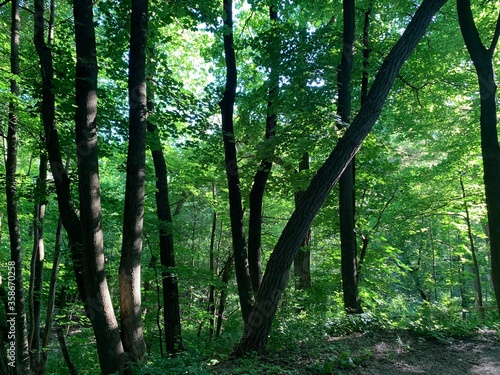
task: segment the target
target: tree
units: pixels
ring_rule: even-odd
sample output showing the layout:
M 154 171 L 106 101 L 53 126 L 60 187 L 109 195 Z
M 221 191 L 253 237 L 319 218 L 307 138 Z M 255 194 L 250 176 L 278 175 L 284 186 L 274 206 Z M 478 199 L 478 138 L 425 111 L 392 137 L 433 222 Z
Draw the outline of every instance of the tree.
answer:
M 123 368 L 126 360 L 126 356 L 120 336 L 106 277 L 104 263 L 105 264 L 103 235 L 97 145 L 97 125 L 96 121 L 97 107 L 97 68 L 96 43 L 93 18 L 92 1 L 73 1 L 76 54 L 76 70 L 75 89 L 76 97 L 75 126 L 78 157 L 78 172 L 83 259 L 85 286 L 91 321 L 96 339 L 100 364 L 103 373 L 110 374 Z
M 127 170 L 124 213 L 122 250 L 119 269 L 121 334 L 125 351 L 130 354 L 133 360 L 138 361 L 145 355 L 146 347 L 144 340 L 142 326 L 141 281 L 141 264 L 144 206 L 144 187 L 146 163 L 145 157 L 146 149 L 147 107 L 146 82 L 146 55 L 148 16 L 148 0 L 132 0 L 128 91 L 129 89 L 129 133 L 127 159 Z
M 357 247 L 355 229 L 355 193 L 354 189 L 355 175 L 355 157 L 351 161 L 344 171 L 339 181 L 339 209 L 340 221 L 342 281 L 344 296 L 344 306 L 347 313 L 362 313 L 362 311 L 358 289 L 358 282 Z M 344 127 L 350 123 L 351 101 L 351 74 L 353 63 L 355 31 L 355 11 L 354 0 L 344 0 L 343 5 L 344 10 L 343 14 L 344 20 L 343 45 L 340 65 L 338 71 L 338 107 L 337 112 Z
M 488 220 L 491 259 L 492 279 L 496 297 L 498 310 L 500 311 L 500 196 L 498 192 L 500 188 L 500 147 L 498 139 L 496 104 L 496 86 L 492 59 L 500 34 L 500 15 L 497 21 L 495 31 L 489 49 L 483 44 L 472 14 L 470 0 L 457 0 L 457 9 L 461 32 L 477 73 L 481 99 L 480 112 L 481 144 L 483 163 L 483 171 Z
M 153 140 L 151 150 L 155 170 L 156 182 L 156 207 L 159 229 L 160 262 L 163 267 L 162 276 L 164 319 L 165 341 L 167 351 L 172 354 L 184 349 L 182 339 L 179 300 L 178 280 L 175 271 L 175 258 L 172 223 L 172 217 L 170 207 L 166 160 L 162 149 L 157 127 L 152 123 L 148 121 L 148 131 L 152 136 Z M 150 95 L 148 99 L 149 112 L 153 112 L 153 92 L 150 88 Z
M 223 97 L 220 103 L 222 122 L 223 141 L 225 156 L 226 173 L 228 184 L 231 228 L 234 254 L 235 269 L 242 314 L 244 322 L 247 322 L 253 303 L 253 293 L 248 264 L 247 250 L 244 231 L 243 212 L 241 197 L 240 180 L 237 160 L 233 118 L 237 84 L 237 78 L 236 59 L 234 50 L 233 31 L 233 4 L 232 0 L 224 0 L 223 3 L 225 15 L 224 24 L 224 49 L 226 64 L 226 85 Z
M 405 31 L 385 59 L 378 72 L 363 106 L 344 135 L 339 141 L 330 155 L 314 177 L 305 193 L 300 206 L 296 209 L 287 223 L 269 259 L 264 277 L 254 307 L 246 325 L 245 331 L 241 340 L 234 350 L 235 356 L 252 351 L 262 351 L 267 341 L 273 319 L 277 309 L 280 298 L 286 285 L 291 264 L 308 229 L 322 204 L 348 164 L 359 149 L 364 139 L 370 131 L 379 116 L 386 98 L 397 75 L 406 60 L 417 45 L 435 14 L 446 2 L 446 0 L 424 0 L 413 17 Z
M 9 353 L 9 366 L 15 367 L 18 374 L 31 374 L 24 295 L 21 237 L 18 217 L 16 176 L 17 170 L 18 136 L 19 88 L 18 81 L 20 73 L 19 61 L 20 23 L 19 4 L 18 0 L 13 0 L 11 6 L 11 27 L 10 52 L 12 78 L 10 80 L 10 90 L 11 96 L 9 102 L 8 116 L 7 149 L 5 164 L 6 169 L 5 173 L 6 183 L 7 216 L 9 232 L 11 260 L 8 262 L 9 276 L 8 309 L 8 321 L 10 328 L 9 332 L 13 332 L 14 336 L 9 335 L 9 339 L 14 343 L 15 349 Z
M 261 250 L 262 222 L 262 206 L 265 189 L 267 181 L 271 172 L 272 164 L 272 155 L 267 155 L 261 162 L 259 167 L 254 177 L 252 188 L 250 192 L 250 208 L 248 238 L 248 253 L 249 269 L 254 295 L 257 295 L 260 286 L 262 275 Z M 278 22 L 278 12 L 275 4 L 269 6 L 269 17 L 271 24 L 271 29 L 268 44 L 270 66 L 268 99 L 266 119 L 266 124 L 265 139 L 270 140 L 275 136 L 277 123 L 277 104 L 279 84 L 278 61 L 279 51 L 279 45 L 277 39 L 276 23 Z

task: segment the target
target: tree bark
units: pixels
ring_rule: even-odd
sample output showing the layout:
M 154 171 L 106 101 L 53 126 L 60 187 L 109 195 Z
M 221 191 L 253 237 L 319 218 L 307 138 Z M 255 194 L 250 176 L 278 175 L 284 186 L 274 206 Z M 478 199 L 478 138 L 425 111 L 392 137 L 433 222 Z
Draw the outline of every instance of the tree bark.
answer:
M 262 205 L 266 184 L 272 168 L 272 155 L 268 155 L 262 160 L 256 173 L 250 194 L 250 204 L 248 243 L 248 255 L 249 269 L 254 295 L 256 296 L 258 292 L 262 277 L 261 250 L 262 222 Z M 277 64 L 279 50 L 275 26 L 278 21 L 278 13 L 275 5 L 269 6 L 269 13 L 271 25 L 271 35 L 268 44 L 270 63 L 270 84 L 268 94 L 268 99 L 266 119 L 266 128 L 265 139 L 268 140 L 274 137 L 277 124 L 277 115 L 276 108 L 278 96 L 278 90 L 279 78 Z
M 233 0 L 223 0 L 223 6 L 225 14 L 224 25 L 225 29 L 223 38 L 224 40 L 224 49 L 226 64 L 226 84 L 223 98 L 219 104 L 221 109 L 223 140 L 225 154 L 226 174 L 228 183 L 230 218 L 236 276 L 240 303 L 243 320 L 246 324 L 253 304 L 253 293 L 249 270 L 244 230 L 242 201 L 241 197 L 240 182 L 237 160 L 236 144 L 233 121 L 234 107 L 236 97 L 237 77 L 236 61 L 234 48 L 233 35 Z
M 122 248 L 119 272 L 121 333 L 124 349 L 135 362 L 141 360 L 145 354 L 146 350 L 142 326 L 141 273 L 142 240 L 143 230 L 145 166 L 147 116 L 146 73 L 146 54 L 148 15 L 148 0 L 132 0 L 128 88 L 129 94 L 129 135 L 128 144 L 125 201 L 122 237 Z
M 23 287 L 21 238 L 18 217 L 16 172 L 17 174 L 18 118 L 18 107 L 19 87 L 17 81 L 20 74 L 19 44 L 20 40 L 20 23 L 19 0 L 11 0 L 11 32 L 10 45 L 11 49 L 10 58 L 12 77 L 10 81 L 10 90 L 11 96 L 8 113 L 7 150 L 5 165 L 7 216 L 10 244 L 11 259 L 8 263 L 9 279 L 7 321 L 9 326 L 15 325 L 14 338 L 9 334 L 9 342 L 15 342 L 15 366 L 18 374 L 31 374 L 29 353 L 24 291 Z
M 358 288 L 357 263 L 357 245 L 355 231 L 355 158 L 354 156 L 339 179 L 339 205 L 341 248 L 341 268 L 344 304 L 345 312 L 358 314 L 363 312 L 361 305 Z M 350 124 L 351 100 L 351 75 L 353 63 L 355 32 L 355 15 L 354 0 L 343 0 L 343 7 L 343 44 L 341 62 L 338 71 L 338 104 L 337 113 L 344 124 Z
M 76 52 L 76 82 L 75 86 L 76 98 L 75 124 L 78 159 L 78 169 L 84 278 L 91 323 L 94 331 L 101 370 L 105 374 L 110 374 L 122 370 L 127 359 L 121 340 L 108 286 L 104 267 L 103 234 L 101 223 L 102 219 L 97 148 L 97 126 L 96 122 L 97 106 L 97 65 L 96 46 L 92 5 L 92 0 L 74 0 L 73 5 Z
M 399 71 L 424 34 L 435 13 L 445 4 L 447 0 L 424 0 L 401 37 L 384 60 L 373 83 L 365 103 L 342 138 L 341 138 L 328 158 L 315 175 L 304 195 L 302 202 L 292 215 L 285 227 L 268 262 L 267 267 L 255 305 L 248 320 L 243 337 L 232 353 L 237 356 L 252 351 L 262 352 L 271 330 L 271 325 L 284 289 L 287 283 L 289 271 L 294 257 L 300 246 L 307 231 L 318 211 L 333 187 L 338 181 L 342 173 L 358 150 L 380 115 L 385 100 Z
M 497 22 L 495 32 L 490 47 L 486 48 L 481 40 L 472 15 L 470 0 L 457 0 L 458 17 L 463 38 L 477 73 L 480 90 L 480 115 L 481 143 L 483 163 L 483 172 L 488 220 L 491 258 L 492 280 L 495 292 L 498 309 L 500 313 L 500 193 L 500 147 L 498 138 L 496 104 L 496 87 L 492 57 L 500 35 L 500 14 Z

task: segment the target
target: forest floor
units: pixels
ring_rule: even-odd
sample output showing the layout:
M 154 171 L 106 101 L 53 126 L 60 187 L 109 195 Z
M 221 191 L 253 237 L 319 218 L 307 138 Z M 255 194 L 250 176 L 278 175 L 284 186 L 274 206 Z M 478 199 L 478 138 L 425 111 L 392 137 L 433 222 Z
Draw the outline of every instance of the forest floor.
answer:
M 298 343 L 297 348 L 258 358 L 247 358 L 225 362 L 212 368 L 212 373 L 221 374 L 351 374 L 389 375 L 420 374 L 445 375 L 500 375 L 500 337 L 496 331 L 482 331 L 472 336 L 460 338 L 422 335 L 411 331 L 393 330 L 377 330 L 364 333 L 358 333 L 340 337 L 325 337 L 322 343 L 312 342 Z

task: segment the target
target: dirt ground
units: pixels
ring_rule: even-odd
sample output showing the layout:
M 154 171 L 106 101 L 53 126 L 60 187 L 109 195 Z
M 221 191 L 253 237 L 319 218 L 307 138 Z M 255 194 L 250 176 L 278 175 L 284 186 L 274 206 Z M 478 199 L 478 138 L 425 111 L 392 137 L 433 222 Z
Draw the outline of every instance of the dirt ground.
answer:
M 211 374 L 280 375 L 388 375 L 404 375 L 417 374 L 440 375 L 500 375 L 500 334 L 495 331 L 482 331 L 467 338 L 433 337 L 425 336 L 414 332 L 398 330 L 375 330 L 364 333 L 356 333 L 341 337 L 324 337 L 290 345 L 289 349 L 248 360 L 243 359 L 225 362 L 212 369 Z
M 362 334 L 340 338 L 330 338 L 331 341 L 336 342 L 346 348 L 352 358 L 360 358 L 363 362 L 351 369 L 333 368 L 332 374 L 371 374 L 375 375 L 418 374 L 447 375 L 463 375 L 467 374 L 484 375 L 500 375 L 500 343 L 499 336 L 494 332 L 485 331 L 472 338 L 438 340 L 434 338 L 427 338 L 409 332 L 399 331 L 381 331 L 376 333 Z

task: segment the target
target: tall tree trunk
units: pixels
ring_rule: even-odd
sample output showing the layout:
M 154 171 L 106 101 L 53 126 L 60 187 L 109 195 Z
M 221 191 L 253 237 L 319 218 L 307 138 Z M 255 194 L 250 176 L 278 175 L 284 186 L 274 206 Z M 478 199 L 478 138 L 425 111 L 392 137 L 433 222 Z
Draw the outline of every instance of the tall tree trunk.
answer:
M 147 107 L 146 82 L 146 54 L 148 15 L 148 0 L 132 0 L 128 90 L 129 94 L 129 130 L 125 200 L 122 240 L 122 249 L 119 272 L 121 336 L 124 348 L 134 361 L 140 361 L 146 353 L 146 345 L 144 339 L 142 325 L 141 276 L 141 264 L 144 206 L 145 159 L 146 151 Z
M 500 14 L 497 21 L 494 35 L 490 47 L 486 49 L 481 39 L 472 15 L 470 0 L 457 0 L 457 8 L 461 32 L 477 73 L 480 90 L 480 97 L 481 101 L 480 110 L 481 143 L 483 163 L 483 171 L 488 219 L 492 274 L 492 280 L 495 292 L 498 309 L 500 313 L 500 193 L 500 149 L 497 126 L 496 89 L 492 57 L 500 35 Z
M 254 177 L 254 181 L 251 189 L 249 206 L 250 210 L 249 219 L 248 248 L 248 255 L 249 269 L 254 295 L 257 295 L 260 285 L 262 277 L 261 250 L 262 220 L 262 205 L 265 188 L 272 168 L 272 155 L 266 155 L 262 161 Z M 268 94 L 268 99 L 266 119 L 266 129 L 265 138 L 268 140 L 274 137 L 277 124 L 277 114 L 276 110 L 278 95 L 278 85 L 279 81 L 278 66 L 278 61 L 279 49 L 277 37 L 276 24 L 278 21 L 278 12 L 275 4 L 269 6 L 269 12 L 271 27 L 270 39 L 268 42 L 268 47 L 270 63 L 270 84 Z
M 93 2 L 89 0 L 74 0 L 73 5 L 76 52 L 76 105 L 75 120 L 78 163 L 79 190 L 82 236 L 84 278 L 91 321 L 95 336 L 101 369 L 104 374 L 110 374 L 120 370 L 124 367 L 126 357 L 118 328 L 104 269 L 103 234 L 101 223 L 102 219 L 98 165 L 97 142 L 98 137 L 96 120 L 97 108 L 97 65 L 96 46 L 93 15 Z
M 54 75 L 52 52 L 50 47 L 45 41 L 44 31 L 45 25 L 45 12 L 43 0 L 34 0 L 34 45 L 39 57 L 42 81 L 42 115 L 48 159 L 51 171 L 54 179 L 60 216 L 65 229 L 68 235 L 76 281 L 80 297 L 84 303 L 87 315 L 89 315 L 86 299 L 86 294 L 83 275 L 81 228 L 79 219 L 72 205 L 70 187 L 70 179 L 62 160 L 55 118 L 55 100 L 53 83 Z M 49 26 L 49 43 L 53 36 L 54 1 L 51 1 L 51 6 Z
M 344 306 L 347 313 L 363 313 L 358 290 L 357 261 L 357 247 L 355 231 L 355 158 L 354 156 L 339 179 L 339 204 L 341 249 L 341 266 Z M 353 63 L 355 32 L 355 11 L 354 0 L 343 0 L 343 44 L 341 62 L 338 71 L 338 105 L 337 112 L 342 122 L 346 124 L 350 124 L 351 100 L 351 74 Z
M 178 280 L 175 271 L 175 256 L 172 227 L 172 217 L 170 209 L 166 160 L 162 149 L 157 127 L 153 123 L 147 122 L 147 129 L 152 139 L 152 143 L 151 152 L 154 165 L 156 181 L 156 205 L 159 224 L 160 261 L 162 266 L 162 278 L 165 342 L 167 352 L 171 354 L 184 350 L 181 326 L 179 301 Z M 148 97 L 148 107 L 150 114 L 154 109 L 154 90 L 150 87 Z
M 40 157 L 39 174 L 37 179 L 34 196 L 35 200 L 35 205 L 33 223 L 33 248 L 31 262 L 29 294 L 30 308 L 30 320 L 29 345 L 31 356 L 31 369 L 38 374 L 43 367 L 43 362 L 40 329 L 41 323 L 40 319 L 43 281 L 44 247 L 44 225 L 46 202 L 47 157 L 42 150 Z
M 233 37 L 233 0 L 223 0 L 223 6 L 225 14 L 224 23 L 225 28 L 223 37 L 224 41 L 224 49 L 226 64 L 226 84 L 223 98 L 219 104 L 221 109 L 223 140 L 225 154 L 226 174 L 228 183 L 230 216 L 235 268 L 240 303 L 243 320 L 246 323 L 250 314 L 253 303 L 253 293 L 249 270 L 244 230 L 243 213 L 237 158 L 233 119 L 237 82 L 237 73 Z
M 5 165 L 7 212 L 7 217 L 9 233 L 11 259 L 8 263 L 8 271 L 9 277 L 8 292 L 7 326 L 15 326 L 14 337 L 9 334 L 10 348 L 15 342 L 15 365 L 17 374 L 27 374 L 31 373 L 26 319 L 22 269 L 22 255 L 21 238 L 18 217 L 16 176 L 17 170 L 18 124 L 18 104 L 19 88 L 17 81 L 20 73 L 19 60 L 20 25 L 19 0 L 11 0 L 11 52 L 10 57 L 12 77 L 10 81 L 10 88 L 11 96 L 8 115 L 7 150 Z M 9 362 L 14 359 L 10 357 Z
M 338 181 L 342 173 L 358 150 L 380 115 L 385 100 L 399 71 L 424 34 L 435 13 L 445 4 L 447 0 L 424 0 L 401 37 L 384 60 L 370 90 L 365 103 L 342 138 L 341 138 L 328 158 L 315 175 L 304 195 L 302 202 L 292 215 L 284 229 L 267 264 L 266 271 L 254 307 L 246 325 L 244 335 L 232 354 L 237 355 L 252 351 L 262 351 L 267 341 L 271 329 L 271 325 L 284 289 L 287 283 L 289 271 L 294 257 L 299 248 L 306 233 L 318 211 L 333 187 Z
M 305 290 L 311 287 L 310 258 L 311 254 L 310 247 L 312 232 L 310 227 L 304 238 L 300 249 L 294 257 L 294 263 L 295 289 L 298 290 Z M 307 170 L 310 168 L 309 157 L 309 153 L 305 152 L 302 156 L 302 160 L 299 164 L 299 171 Z M 295 207 L 299 206 L 304 193 L 303 191 L 295 192 Z

